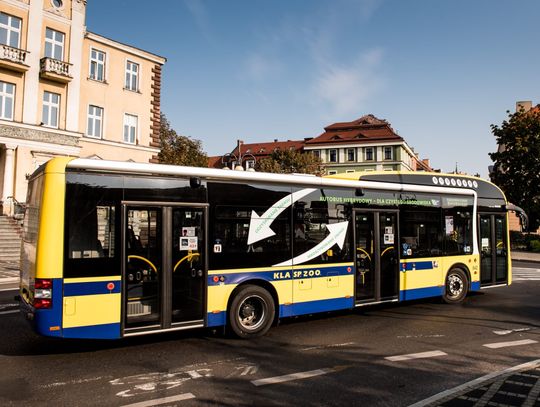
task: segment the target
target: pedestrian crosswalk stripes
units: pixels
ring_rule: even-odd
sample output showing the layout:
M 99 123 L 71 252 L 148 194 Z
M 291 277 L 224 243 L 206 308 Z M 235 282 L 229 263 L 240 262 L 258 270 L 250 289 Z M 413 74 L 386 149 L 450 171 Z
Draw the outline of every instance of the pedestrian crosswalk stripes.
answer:
M 540 268 L 530 268 L 512 267 L 513 277 L 513 282 L 520 281 L 540 281 Z

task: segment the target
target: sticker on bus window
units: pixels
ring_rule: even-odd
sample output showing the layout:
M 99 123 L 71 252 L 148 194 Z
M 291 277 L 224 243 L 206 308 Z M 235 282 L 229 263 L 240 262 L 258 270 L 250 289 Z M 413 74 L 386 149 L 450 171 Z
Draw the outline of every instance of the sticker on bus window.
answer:
M 182 236 L 185 237 L 195 237 L 196 235 L 196 228 L 194 227 L 183 227 L 182 230 Z
M 385 227 L 385 234 L 393 234 L 393 228 L 392 226 L 389 226 Z
M 394 234 L 390 233 L 386 234 L 385 232 L 384 237 L 384 243 L 385 245 L 394 244 Z
M 181 237 L 180 240 L 180 249 L 181 251 L 188 250 L 198 250 L 198 241 L 196 237 Z
M 489 246 L 489 238 L 482 238 L 481 240 L 481 244 L 482 248 L 488 248 Z
M 214 253 L 222 253 L 222 245 L 220 244 L 214 244 Z

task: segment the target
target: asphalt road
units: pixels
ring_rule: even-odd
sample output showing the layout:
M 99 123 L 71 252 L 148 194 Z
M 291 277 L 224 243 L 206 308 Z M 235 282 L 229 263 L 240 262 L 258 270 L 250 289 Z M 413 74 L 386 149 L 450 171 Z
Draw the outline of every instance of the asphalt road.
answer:
M 233 339 L 205 330 L 134 338 L 118 341 L 82 341 L 54 340 L 36 336 L 17 313 L 11 312 L 13 292 L 0 290 L 0 405 L 155 405 L 161 403 L 180 406 L 217 405 L 223 406 L 316 405 L 406 406 L 486 374 L 538 359 L 540 352 L 540 264 L 516 264 L 515 283 L 509 287 L 489 289 L 469 296 L 464 304 L 455 306 L 443 304 L 436 299 L 358 309 L 352 312 L 335 313 L 285 321 L 262 338 L 249 341 Z

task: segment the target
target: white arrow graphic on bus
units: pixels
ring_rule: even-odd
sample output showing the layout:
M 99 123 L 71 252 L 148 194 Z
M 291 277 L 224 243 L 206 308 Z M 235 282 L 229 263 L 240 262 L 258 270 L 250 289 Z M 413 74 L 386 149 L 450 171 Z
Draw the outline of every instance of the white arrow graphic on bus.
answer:
M 348 225 L 348 221 L 332 224 L 327 224 L 326 227 L 330 233 L 324 240 L 308 251 L 292 259 L 273 265 L 274 266 L 289 266 L 301 264 L 319 256 L 325 252 L 336 244 L 342 249 L 344 244 Z
M 288 195 L 278 201 L 267 210 L 259 217 L 255 211 L 252 211 L 247 244 L 249 245 L 274 235 L 276 233 L 270 229 L 270 226 L 275 219 L 288 207 L 300 199 L 317 190 L 312 188 L 306 188 Z

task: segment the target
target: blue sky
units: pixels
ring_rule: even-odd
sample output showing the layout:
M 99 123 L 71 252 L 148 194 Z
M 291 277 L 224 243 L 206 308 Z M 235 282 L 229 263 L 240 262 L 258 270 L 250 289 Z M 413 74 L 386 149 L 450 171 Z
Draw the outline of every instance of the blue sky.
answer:
M 489 126 L 502 122 L 518 100 L 532 100 L 534 104 L 540 103 L 539 1 L 533 0 L 440 0 L 164 0 L 152 2 L 89 0 L 87 7 L 88 30 L 166 57 L 162 87 L 162 109 L 177 132 L 202 141 L 205 151 L 210 155 L 222 154 L 233 149 L 238 138 L 248 142 L 295 139 L 318 136 L 326 125 L 340 121 L 350 121 L 369 113 L 386 120 L 424 158 L 428 157 L 435 168 L 451 172 L 457 163 L 460 170 L 485 176 L 491 161 L 488 154 L 497 148 Z

